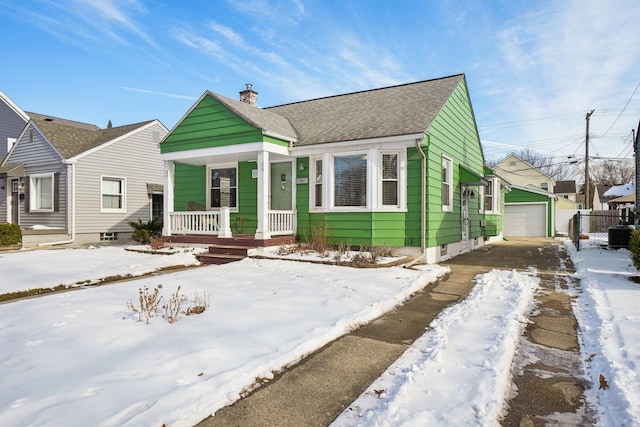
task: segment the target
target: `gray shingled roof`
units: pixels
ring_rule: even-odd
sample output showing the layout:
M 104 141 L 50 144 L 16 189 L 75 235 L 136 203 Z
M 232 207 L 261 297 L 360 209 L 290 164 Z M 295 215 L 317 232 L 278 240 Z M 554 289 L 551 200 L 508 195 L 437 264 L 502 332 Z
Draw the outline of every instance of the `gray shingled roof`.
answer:
M 296 131 L 289 121 L 284 117 L 267 110 L 258 108 L 249 104 L 223 96 L 219 94 L 209 91 L 208 94 L 216 99 L 257 128 L 267 132 L 273 133 L 284 136 L 292 140 L 299 138 Z
M 576 193 L 576 184 L 575 180 L 570 180 L 566 181 L 556 181 L 556 185 L 554 187 L 554 193 L 558 194 L 567 193 Z
M 407 84 L 322 98 L 267 108 L 263 111 L 286 117 L 298 134 L 297 146 L 334 142 L 414 134 L 425 132 L 465 75 L 460 74 L 453 76 Z
M 98 126 L 34 113 L 27 113 L 41 132 L 54 147 L 64 158 L 68 159 L 117 138 L 149 123 L 151 121 L 104 129 L 99 128 Z

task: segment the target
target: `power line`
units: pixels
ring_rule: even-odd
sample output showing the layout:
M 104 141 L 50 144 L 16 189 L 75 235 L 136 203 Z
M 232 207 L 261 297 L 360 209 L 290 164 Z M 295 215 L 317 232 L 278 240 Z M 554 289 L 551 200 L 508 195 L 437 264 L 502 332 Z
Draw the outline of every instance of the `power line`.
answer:
M 640 86 L 640 81 L 629 98 L 623 108 L 618 115 L 611 125 L 609 127 L 602 135 L 606 135 L 608 133 L 618 120 L 624 111 L 625 111 L 636 92 Z

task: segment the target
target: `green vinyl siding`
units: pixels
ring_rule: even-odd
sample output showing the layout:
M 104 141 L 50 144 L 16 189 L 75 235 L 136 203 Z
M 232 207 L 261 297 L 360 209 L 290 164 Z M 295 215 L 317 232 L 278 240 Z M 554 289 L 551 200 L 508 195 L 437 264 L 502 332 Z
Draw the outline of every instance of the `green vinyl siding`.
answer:
M 465 82 L 461 81 L 427 131 L 427 143 L 428 157 L 427 246 L 431 247 L 461 241 L 462 229 L 461 210 L 460 165 L 478 175 L 483 176 L 484 159 Z M 453 212 L 442 212 L 442 179 L 441 172 L 443 155 L 447 156 L 453 160 Z M 481 236 L 480 221 L 481 217 L 477 207 L 479 196 L 469 202 L 470 238 Z M 478 189 L 473 187 L 476 193 Z
M 239 144 L 261 141 L 263 140 L 262 131 L 252 126 L 214 98 L 206 95 L 201 101 L 180 123 L 166 138 L 160 145 L 161 153 L 166 153 Z M 274 142 L 279 140 L 273 139 Z
M 416 148 L 412 147 L 407 149 L 407 211 L 405 225 L 405 241 L 404 246 L 420 247 L 421 243 L 421 210 L 422 190 L 421 181 L 422 175 L 421 171 L 422 165 L 422 157 Z
M 309 176 L 310 162 L 308 157 L 302 157 L 296 159 L 295 165 L 296 169 L 296 177 L 309 179 L 306 184 L 296 184 L 296 205 L 297 232 L 298 236 L 304 236 L 305 230 L 309 230 L 309 222 L 310 186 L 313 185 Z M 301 165 L 304 165 L 303 170 L 301 170 Z
M 174 211 L 188 211 L 187 204 L 191 201 L 202 205 L 206 205 L 206 166 L 194 166 L 175 162 L 174 202 Z
M 502 223 L 503 219 L 502 215 L 494 214 L 486 214 L 485 217 L 486 223 L 485 232 L 485 236 L 498 236 L 502 229 Z
M 230 217 L 232 233 L 241 234 L 254 234 L 257 228 L 257 178 L 252 178 L 252 171 L 258 168 L 256 162 L 240 162 L 238 165 L 238 212 L 231 213 Z
M 405 236 L 404 226 L 406 213 L 372 212 L 341 212 L 339 213 L 310 213 L 306 227 L 299 226 L 298 234 L 301 241 L 306 241 L 311 237 L 310 228 L 326 224 L 328 241 L 334 244 L 341 243 L 352 246 L 404 246 Z

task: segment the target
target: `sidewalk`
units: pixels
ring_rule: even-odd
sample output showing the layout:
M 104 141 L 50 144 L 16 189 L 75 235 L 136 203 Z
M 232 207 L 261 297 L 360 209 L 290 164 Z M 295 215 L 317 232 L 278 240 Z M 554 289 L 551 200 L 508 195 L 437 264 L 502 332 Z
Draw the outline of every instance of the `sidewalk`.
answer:
M 532 322 L 527 329 L 516 361 L 515 382 L 517 393 L 509 403 L 510 409 L 503 422 L 504 426 L 527 426 L 542 425 L 545 416 L 565 425 L 589 425 L 589 412 L 584 407 L 582 376 L 576 334 L 576 322 L 571 311 L 569 298 L 560 289 L 567 284 L 566 273 L 571 264 L 553 239 L 518 239 L 487 246 L 442 263 L 451 267 L 451 274 L 438 282 L 429 285 L 396 310 L 327 345 L 237 402 L 200 423 L 201 427 L 224 426 L 327 426 L 403 353 L 410 344 L 424 333 L 428 325 L 444 308 L 465 298 L 473 287 L 475 276 L 497 268 L 530 272 L 537 271 L 544 292 L 537 296 L 538 306 L 530 318 Z

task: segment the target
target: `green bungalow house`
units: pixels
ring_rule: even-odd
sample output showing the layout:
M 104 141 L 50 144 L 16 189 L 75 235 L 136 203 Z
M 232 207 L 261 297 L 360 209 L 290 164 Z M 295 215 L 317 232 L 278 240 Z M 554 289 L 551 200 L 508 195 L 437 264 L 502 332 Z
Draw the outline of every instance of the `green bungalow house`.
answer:
M 480 246 L 493 236 L 501 236 L 501 222 L 493 218 L 492 227 L 486 225 L 483 194 L 502 192 L 499 178 L 485 179 L 484 160 L 465 77 L 459 74 L 447 77 L 264 108 L 257 108 L 257 94 L 249 84 L 236 100 L 209 91 L 205 92 L 164 139 L 160 146 L 164 164 L 164 238 L 174 242 L 219 243 L 245 237 L 258 246 L 271 246 L 282 236 L 303 241 L 311 239 L 313 229 L 325 229 L 332 242 L 355 246 L 391 246 L 397 254 L 414 256 L 424 262 L 433 263 Z M 497 203 L 491 214 L 500 213 Z

